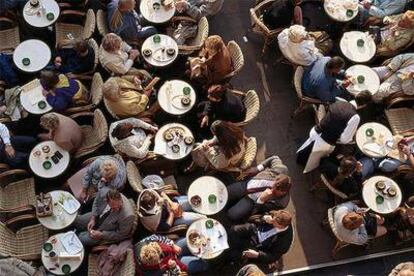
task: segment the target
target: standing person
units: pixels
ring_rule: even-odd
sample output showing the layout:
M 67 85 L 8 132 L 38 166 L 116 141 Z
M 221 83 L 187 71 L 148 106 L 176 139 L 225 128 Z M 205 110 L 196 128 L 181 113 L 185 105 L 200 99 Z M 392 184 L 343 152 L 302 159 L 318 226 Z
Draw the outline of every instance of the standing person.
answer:
M 31 151 L 37 142 L 35 138 L 28 136 L 11 136 L 9 131 L 6 125 L 0 122 L 0 162 L 4 162 L 13 168 L 26 168 L 28 164 L 28 158 Z
M 143 39 L 148 37 L 157 33 L 156 27 L 150 26 L 143 27 L 141 23 L 141 19 L 135 10 L 136 0 L 113 0 L 107 5 L 108 15 L 108 24 L 110 31 L 117 34 L 125 40 L 130 40 Z
M 220 12 L 224 2 L 224 0 L 179 0 L 175 2 L 176 8 L 179 13 L 185 13 L 194 19 L 198 21 L 205 16 L 212 16 Z

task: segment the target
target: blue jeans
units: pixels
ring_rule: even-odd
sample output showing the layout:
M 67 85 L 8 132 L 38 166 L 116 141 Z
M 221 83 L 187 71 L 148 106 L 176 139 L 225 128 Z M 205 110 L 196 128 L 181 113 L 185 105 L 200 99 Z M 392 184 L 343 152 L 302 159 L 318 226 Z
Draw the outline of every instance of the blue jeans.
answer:
M 390 158 L 385 158 L 381 160 L 378 165 L 378 168 L 383 172 L 389 173 L 394 171 L 401 165 L 405 163 L 396 159 Z
M 367 157 L 361 158 L 363 159 L 358 160 L 361 164 L 362 162 L 362 169 L 361 176 L 362 174 L 362 179 L 365 179 L 373 175 L 375 168 L 375 161 L 371 158 Z
M 174 226 L 177 225 L 184 224 L 189 226 L 190 225 L 195 221 L 200 219 L 207 218 L 205 215 L 200 214 L 193 212 L 192 211 L 191 205 L 189 204 L 188 197 L 188 196 L 183 195 L 185 196 L 178 196 L 174 198 L 181 206 L 182 207 L 184 212 L 183 211 L 182 217 L 178 218 L 174 220 Z
M 192 255 L 190 251 L 187 246 L 186 238 L 182 238 L 176 242 L 176 246 L 177 245 L 182 248 L 182 252 L 180 256 L 180 261 L 186 265 L 188 269 L 189 274 L 205 272 L 209 269 L 209 264 L 204 260 L 198 257 Z
M 141 30 L 139 30 L 137 34 L 137 38 L 142 39 L 149 37 L 158 33 L 157 29 L 155 27 L 151 26 L 145 26 L 147 27 L 142 27 Z
M 13 168 L 27 168 L 29 154 L 31 150 L 36 144 L 37 140 L 33 137 L 27 136 L 12 136 L 10 139 L 12 145 L 15 150 L 15 156 L 12 158 L 8 157 L 5 151 L 5 145 L 1 142 L 0 149 L 0 161 L 8 164 Z

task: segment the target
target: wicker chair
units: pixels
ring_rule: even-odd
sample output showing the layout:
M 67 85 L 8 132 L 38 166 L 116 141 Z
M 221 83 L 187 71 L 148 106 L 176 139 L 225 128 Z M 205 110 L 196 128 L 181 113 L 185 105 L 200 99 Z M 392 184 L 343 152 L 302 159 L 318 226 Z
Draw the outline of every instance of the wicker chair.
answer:
M 263 23 L 262 16 L 264 11 L 268 8 L 275 2 L 285 2 L 282 0 L 265 0 L 264 2 L 258 3 L 256 7 L 250 9 L 251 27 L 252 32 L 264 35 L 264 45 L 262 51 L 263 55 L 269 47 L 270 44 L 276 39 L 278 34 L 284 29 L 284 27 L 275 29 L 276 30 L 271 30 Z
M 127 249 L 126 257 L 119 269 L 119 274 L 117 275 L 128 276 L 134 276 L 136 271 L 136 266 L 134 258 L 134 254 L 132 249 Z M 95 253 L 90 254 L 88 260 L 88 276 L 98 276 L 98 265 L 99 267 L 98 260 L 98 252 L 93 252 Z
M 196 37 L 188 41 L 186 45 L 180 45 L 178 46 L 179 52 L 180 54 L 185 55 L 190 55 L 196 51 L 200 50 L 209 34 L 209 25 L 208 21 L 206 17 L 202 17 L 198 22 L 198 28 Z M 173 24 L 180 21 L 189 21 L 195 23 L 197 23 L 197 21 L 190 17 L 184 16 L 176 16 L 171 19 L 171 23 Z
M 93 118 L 93 125 L 82 125 L 81 127 L 84 137 L 81 147 L 79 148 L 73 156 L 76 159 L 87 155 L 94 152 L 104 144 L 108 136 L 108 125 L 106 120 L 101 110 L 97 109 L 93 112 L 83 112 L 71 115 L 71 119 L 76 119 L 80 117 L 88 117 Z
M 0 52 L 3 53 L 11 53 L 20 43 L 19 28 L 17 23 L 13 20 L 9 18 L 2 16 L 0 16 L 0 23 L 2 24 L 6 23 L 6 24 L 10 25 L 10 28 L 0 30 Z
M 325 106 L 323 105 L 319 105 L 319 106 L 314 104 L 313 106 L 312 104 L 315 114 L 315 123 L 318 124 L 320 123 L 325 116 L 327 111 Z
M 0 222 L 0 254 L 4 255 L 8 255 L 26 261 L 36 260 L 40 259 L 42 247 L 44 243 L 48 238 L 48 230 L 39 224 L 24 227 L 19 230 L 15 233 L 9 229 L 6 225 Z
M 4 219 L 4 215 L 7 219 L 22 214 L 34 211 L 34 207 L 36 203 L 35 186 L 34 179 L 33 177 L 29 177 L 29 173 L 27 171 L 18 169 L 9 170 L 0 174 L 0 214 Z
M 100 9 L 97 12 L 96 16 L 96 20 L 97 28 L 99 33 L 102 37 L 109 33 L 109 30 L 106 17 L 106 12 Z
M 250 90 L 246 93 L 245 93 L 238 91 L 234 91 L 233 89 L 232 93 L 243 97 L 243 101 L 244 105 L 246 108 L 246 116 L 243 122 L 237 123 L 237 125 L 241 126 L 245 126 L 256 118 L 260 110 L 260 101 L 256 91 L 252 90 Z
M 302 80 L 304 72 L 304 70 L 302 66 L 298 66 L 295 72 L 293 82 L 297 96 L 299 101 L 299 105 L 294 112 L 293 117 L 295 117 L 306 107 L 304 106 L 314 104 L 317 105 L 324 105 L 325 103 L 319 100 L 304 96 L 302 93 Z
M 233 71 L 225 76 L 224 79 L 227 82 L 241 71 L 244 65 L 244 58 L 243 53 L 239 45 L 234 41 L 230 41 L 227 46 L 231 56 L 233 67 Z
M 85 105 L 72 107 L 67 109 L 65 112 L 67 114 L 73 114 L 81 112 L 86 112 L 91 111 L 96 108 L 97 108 L 100 103 L 101 103 L 103 96 L 102 92 L 103 80 L 100 74 L 101 73 L 96 72 L 93 77 L 90 89 L 91 97 L 90 103 Z
M 238 173 L 240 178 L 240 176 L 244 175 L 241 173 L 249 168 L 250 168 L 254 161 L 256 157 L 257 151 L 257 142 L 255 137 L 249 137 L 247 141 L 246 147 L 246 151 L 238 167 L 230 167 L 223 169 L 220 170 L 220 171 L 232 173 Z
M 411 136 L 414 135 L 414 110 L 410 108 L 395 108 L 393 109 L 385 110 L 385 114 L 390 126 L 392 131 L 394 135 L 401 135 L 405 137 Z
M 335 188 L 329 181 L 324 174 L 321 174 L 320 177 L 322 184 L 334 195 L 335 199 L 335 204 L 338 204 L 348 200 L 348 196 L 344 193 Z
M 0 163 L 0 173 L 4 172 L 10 169 L 10 166 L 9 165 L 4 163 Z
M 85 18 L 83 27 L 82 25 L 60 22 L 58 21 L 55 26 L 56 28 L 56 43 L 63 41 L 68 39 L 68 35 L 71 34 L 76 39 L 87 39 L 91 38 L 91 37 L 94 32 L 96 23 L 95 22 L 95 15 L 93 10 L 89 9 L 86 13 L 78 11 L 72 10 L 65 10 L 61 11 L 60 18 L 65 16 L 78 17 Z

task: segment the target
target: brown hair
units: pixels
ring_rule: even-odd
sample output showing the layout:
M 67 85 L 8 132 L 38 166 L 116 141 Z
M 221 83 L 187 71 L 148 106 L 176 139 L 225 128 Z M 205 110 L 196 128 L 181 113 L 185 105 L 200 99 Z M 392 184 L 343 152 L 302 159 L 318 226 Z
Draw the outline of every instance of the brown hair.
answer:
M 210 50 L 214 52 L 213 55 L 214 55 L 221 51 L 225 46 L 224 42 L 221 37 L 217 35 L 212 35 L 214 36 L 209 36 L 205 41 L 205 48 Z
M 139 257 L 142 264 L 146 265 L 150 265 L 152 266 L 160 264 L 161 260 L 161 256 L 162 252 L 161 248 L 157 242 L 152 242 L 143 246 L 142 246 Z
M 357 160 L 352 156 L 346 156 L 348 157 L 343 157 L 340 163 L 339 170 L 340 168 L 340 174 L 347 176 L 351 174 L 356 170 Z
M 49 90 L 49 91 L 54 89 L 59 82 L 59 74 L 57 71 L 53 70 L 42 70 L 40 74 L 40 81 L 44 89 Z
M 284 227 L 288 227 L 291 223 L 292 221 L 292 217 L 290 213 L 288 211 L 284 210 L 280 210 L 274 211 L 276 210 L 273 210 L 269 212 L 269 213 L 276 222 L 280 225 Z
M 125 139 L 126 138 L 132 135 L 131 132 L 132 128 L 133 130 L 133 125 L 130 123 L 120 123 L 113 129 L 111 135 L 119 140 Z
M 217 139 L 226 158 L 230 158 L 241 151 L 241 147 L 240 145 L 244 138 L 244 134 L 243 130 L 234 123 L 217 120 L 213 123 L 211 127 L 211 131 L 213 132 Z
M 224 97 L 226 90 L 227 92 L 228 87 L 226 85 L 222 85 L 218 84 L 220 85 L 213 85 L 208 88 L 208 95 L 216 99 L 220 99 L 220 100 Z
M 353 230 L 358 228 L 363 223 L 363 219 L 362 215 L 359 214 L 354 212 L 352 212 L 345 215 L 342 220 L 342 223 L 345 229 L 349 230 Z
M 106 199 L 109 200 L 120 200 L 122 199 L 121 194 L 118 190 L 114 189 L 110 189 L 107 193 L 106 195 Z
M 275 181 L 272 187 L 273 190 L 279 191 L 285 194 L 289 192 L 291 187 L 291 184 L 290 177 L 284 174 L 280 174 L 276 176 Z
M 148 191 L 144 191 L 144 194 L 141 196 L 140 201 L 140 208 L 141 206 L 144 210 L 148 211 L 153 209 L 156 203 L 156 198 L 154 194 Z
M 59 118 L 56 113 L 52 112 L 50 113 L 44 114 L 40 119 L 40 125 L 44 128 L 50 130 L 56 130 L 59 126 Z
M 102 40 L 102 47 L 105 51 L 109 52 L 113 52 L 121 47 L 122 41 L 122 39 L 117 35 L 113 33 L 109 33 L 105 35 Z

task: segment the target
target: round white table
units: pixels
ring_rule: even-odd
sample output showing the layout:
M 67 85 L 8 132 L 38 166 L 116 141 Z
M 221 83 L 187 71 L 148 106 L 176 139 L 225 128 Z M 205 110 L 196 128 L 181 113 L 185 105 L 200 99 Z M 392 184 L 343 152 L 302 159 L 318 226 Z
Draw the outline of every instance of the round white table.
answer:
M 213 215 L 221 211 L 225 206 L 228 200 L 228 192 L 226 187 L 223 182 L 218 179 L 214 177 L 208 176 L 203 176 L 193 181 L 188 190 L 188 196 L 190 204 L 193 210 L 199 213 L 207 215 Z M 191 198 L 194 196 L 199 196 L 201 199 L 201 203 L 197 206 L 191 203 Z M 214 195 L 216 199 L 214 203 L 210 203 L 209 198 L 210 195 Z
M 141 0 L 140 6 L 140 10 L 141 14 L 148 22 L 156 24 L 160 24 L 168 22 L 174 15 L 176 10 L 174 4 L 166 6 L 165 6 L 161 4 L 162 0 Z
M 142 45 L 141 51 L 142 55 L 147 63 L 156 67 L 164 67 L 169 65 L 175 61 L 178 56 L 179 51 L 177 43 L 174 39 L 167 35 L 160 34 L 156 34 L 146 39 Z M 170 55 L 167 53 L 171 49 L 175 52 Z M 159 37 L 160 41 L 157 42 L 153 40 Z M 150 54 L 148 55 L 144 54 L 149 50 Z
M 358 14 L 358 0 L 325 0 L 324 3 L 324 8 L 327 15 L 332 19 L 339 22 L 348 22 L 354 19 Z
M 42 70 L 48 64 L 51 59 L 51 50 L 47 44 L 40 40 L 35 39 L 31 39 L 22 42 L 17 46 L 13 53 L 13 61 L 17 68 L 25 72 L 33 73 Z M 23 59 L 28 59 L 29 64 L 23 64 Z
M 384 176 L 375 176 L 370 178 L 363 183 L 362 195 L 365 203 L 370 209 L 377 213 L 382 214 L 388 214 L 394 212 L 400 205 L 402 201 L 402 193 L 400 188 L 396 182 L 391 179 Z M 391 187 L 395 189 L 396 195 L 392 197 L 385 193 L 383 193 L 376 188 L 376 183 L 379 181 L 384 181 L 386 186 L 385 190 Z M 384 198 L 382 203 L 377 202 L 377 198 L 378 196 Z
M 20 101 L 23 107 L 26 111 L 30 113 L 39 115 L 44 114 L 52 110 L 52 107 L 48 103 L 45 96 L 43 96 L 42 91 L 43 89 L 38 78 L 32 81 L 22 86 L 22 90 L 20 94 Z
M 25 5 L 23 11 L 23 16 L 26 22 L 31 26 L 40 28 L 47 27 L 55 23 L 58 18 L 60 13 L 60 9 L 58 3 L 54 0 L 39 0 L 39 6 L 33 8 L 30 4 L 29 0 Z M 53 19 L 48 19 L 48 14 L 53 14 Z
M 352 76 L 352 83 L 347 87 L 347 91 L 354 95 L 356 95 L 361 92 L 367 90 L 373 95 L 377 92 L 380 86 L 380 80 L 378 74 L 374 70 L 369 67 L 365 65 L 353 65 L 346 70 L 346 74 Z
M 391 144 L 394 140 L 391 131 L 385 126 L 381 124 L 374 122 L 366 123 L 359 127 L 356 133 L 356 142 L 358 147 L 362 153 L 369 157 L 376 158 L 381 158 L 387 156 L 391 149 Z
M 52 198 L 53 204 L 53 215 L 44 217 L 38 217 L 39 222 L 45 227 L 51 230 L 60 230 L 65 228 L 71 225 L 75 220 L 77 216 L 80 204 L 74 196 L 66 191 L 58 190 L 49 192 Z
M 229 248 L 227 232 L 221 223 L 213 219 L 208 218 L 198 220 L 192 223 L 189 227 L 186 234 L 187 244 L 189 249 L 192 254 L 199 257 L 203 259 L 213 259 L 219 256 L 225 249 Z M 189 236 L 194 232 L 198 233 L 206 239 L 205 245 L 193 245 L 189 240 Z M 214 226 L 211 228 L 206 228 L 206 221 L 211 221 Z
M 373 38 L 367 33 L 362 32 L 358 31 L 351 31 L 343 34 L 343 35 L 340 41 L 340 47 L 341 51 L 346 58 L 353 62 L 360 63 L 364 63 L 369 61 L 375 56 L 376 50 L 376 45 Z M 363 41 L 363 45 L 358 45 L 359 41 Z
M 196 93 L 194 89 L 191 85 L 184 81 L 180 80 L 173 80 L 169 81 L 166 81 L 160 88 L 157 95 L 158 101 L 162 109 L 167 113 L 173 115 L 182 115 L 186 113 L 191 110 L 194 105 L 196 101 Z M 190 98 L 190 103 L 185 106 L 182 102 L 183 98 Z
M 171 123 L 165 125 L 160 128 L 156 134 L 155 139 L 154 153 L 161 155 L 168 159 L 173 160 L 178 160 L 183 158 L 190 154 L 194 146 L 194 137 L 191 131 L 185 126 L 181 124 L 177 123 Z M 164 137 L 164 133 L 167 131 L 172 132 L 174 137 L 172 141 L 167 141 Z M 187 145 L 184 141 L 185 137 L 190 137 L 193 139 L 193 143 L 191 145 Z M 179 146 L 179 152 L 173 152 L 174 145 Z M 178 130 L 179 135 L 175 134 Z
M 51 251 L 47 251 L 42 247 L 41 259 L 44 266 L 48 271 L 56 275 L 68 275 L 73 273 L 79 268 L 82 263 L 84 256 L 84 249 L 78 238 L 72 231 L 65 233 L 61 233 L 51 236 L 46 243 L 50 243 L 53 247 Z M 70 268 L 70 273 L 65 274 L 62 268 L 68 265 Z M 50 252 L 53 252 L 57 255 L 54 257 L 49 257 Z M 70 244 L 71 248 L 68 250 L 64 245 Z M 68 237 L 71 240 L 73 236 L 73 240 L 67 241 Z M 77 253 L 71 254 L 71 253 L 78 251 Z
M 32 150 L 29 157 L 29 165 L 34 174 L 40 177 L 45 178 L 52 178 L 56 177 L 60 175 L 69 167 L 70 157 L 69 153 L 61 148 L 53 141 L 44 141 L 35 146 Z M 62 157 L 56 165 L 52 159 L 52 158 L 58 150 L 61 153 Z M 44 166 L 45 162 L 49 162 L 50 168 L 46 170 Z M 44 152 L 48 149 L 44 147 L 49 147 L 49 152 Z

